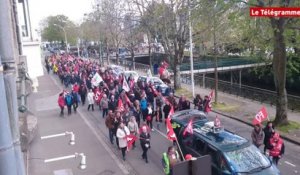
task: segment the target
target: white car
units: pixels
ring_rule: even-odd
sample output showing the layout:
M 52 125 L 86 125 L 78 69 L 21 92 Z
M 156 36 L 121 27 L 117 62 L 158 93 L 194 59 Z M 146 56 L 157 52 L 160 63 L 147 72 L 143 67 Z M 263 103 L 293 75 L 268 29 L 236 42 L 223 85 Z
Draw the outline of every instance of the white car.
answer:
M 138 79 L 138 81 L 145 81 L 143 82 L 147 81 L 147 77 L 148 79 L 148 83 L 151 82 L 153 83 L 156 88 L 160 88 L 163 95 L 165 95 L 166 91 L 167 87 L 168 89 L 168 85 L 166 85 L 159 77 L 151 76 L 153 77 L 141 76 Z
M 137 82 L 137 81 L 139 77 L 138 73 L 135 71 L 124 71 L 124 74 L 126 78 L 127 81 L 129 77 L 132 76 L 133 76 L 135 82 Z
M 117 75 L 119 75 L 123 73 L 124 73 L 124 71 L 123 67 L 116 65 L 111 65 L 107 67 L 110 69 L 112 69 L 113 73 Z

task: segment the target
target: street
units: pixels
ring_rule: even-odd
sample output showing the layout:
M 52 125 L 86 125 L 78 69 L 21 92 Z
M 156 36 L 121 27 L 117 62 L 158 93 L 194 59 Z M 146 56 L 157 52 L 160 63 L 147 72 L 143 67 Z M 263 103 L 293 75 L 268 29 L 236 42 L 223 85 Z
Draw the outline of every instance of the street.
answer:
M 56 102 L 58 92 L 62 90 L 62 86 L 58 80 L 57 76 L 50 74 L 42 77 L 40 81 L 40 88 L 45 90 L 41 92 L 40 99 L 31 104 L 33 107 L 35 104 L 36 114 L 39 118 L 39 132 L 38 137 L 34 141 L 31 147 L 29 162 L 30 174 L 35 175 L 49 174 L 55 170 L 64 169 L 71 169 L 74 174 L 98 175 L 103 174 L 139 174 L 144 175 L 163 174 L 161 159 L 162 153 L 166 151 L 168 146 L 173 145 L 170 141 L 166 139 L 166 130 L 164 124 L 160 127 L 160 131 L 156 129 L 156 122 L 154 122 L 155 131 L 151 132 L 151 148 L 148 153 L 150 162 L 146 165 L 141 156 L 142 150 L 137 140 L 137 148 L 128 152 L 126 161 L 121 160 L 121 151 L 117 149 L 116 144 L 111 145 L 108 138 L 108 131 L 105 125 L 105 119 L 102 118 L 101 112 L 96 106 L 95 111 L 87 111 L 87 106 L 79 105 L 77 114 L 73 113 L 69 116 L 65 115 L 64 118 L 59 117 L 59 109 Z M 280 161 L 279 168 L 282 174 L 287 175 L 297 174 L 299 171 L 300 154 L 299 146 L 286 142 L 286 153 Z M 220 116 L 222 124 L 225 128 L 238 134 L 250 140 L 251 129 L 249 126 L 223 116 Z M 87 170 L 82 170 L 78 169 L 79 161 L 75 160 L 67 160 L 51 163 L 43 163 L 42 158 L 50 158 L 72 154 L 76 152 L 81 152 L 87 154 Z M 73 131 L 76 136 L 76 144 L 69 147 L 67 138 L 60 138 L 48 140 L 40 140 L 39 137 L 44 135 L 55 134 L 67 131 Z M 209 115 L 209 119 L 213 119 L 215 115 L 212 111 Z

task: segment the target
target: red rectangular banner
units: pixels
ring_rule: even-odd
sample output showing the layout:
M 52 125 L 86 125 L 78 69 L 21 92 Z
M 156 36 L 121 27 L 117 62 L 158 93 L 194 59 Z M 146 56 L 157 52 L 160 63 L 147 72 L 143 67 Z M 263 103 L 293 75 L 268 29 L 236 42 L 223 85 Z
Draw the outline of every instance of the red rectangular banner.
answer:
M 300 17 L 300 7 L 250 7 L 249 12 L 250 16 L 255 17 Z

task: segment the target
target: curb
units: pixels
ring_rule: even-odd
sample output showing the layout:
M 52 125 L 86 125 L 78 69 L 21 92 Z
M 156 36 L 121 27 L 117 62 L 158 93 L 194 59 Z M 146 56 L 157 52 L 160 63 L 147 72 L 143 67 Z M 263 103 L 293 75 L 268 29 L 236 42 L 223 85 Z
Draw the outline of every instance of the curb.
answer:
M 214 110 L 211 110 L 214 112 L 220 115 L 222 115 L 226 117 L 237 121 L 245 124 L 252 127 L 254 126 L 250 123 L 238 118 L 224 113 Z M 300 146 L 300 141 L 297 141 L 292 138 L 290 138 L 284 134 L 280 133 L 281 137 L 282 138 L 287 141 L 292 143 L 298 146 Z M 174 95 L 174 96 L 174 97 L 178 98 L 180 97 L 175 94 Z
M 217 114 L 221 115 L 234 120 L 238 121 L 252 127 L 254 126 L 250 123 L 236 117 L 230 116 L 232 115 L 225 114 L 215 110 L 211 110 Z M 295 140 L 292 138 L 287 137 L 285 134 L 280 133 L 281 137 L 282 138 L 287 141 L 299 146 L 300 146 L 300 142 Z
M 251 127 L 253 127 L 252 123 L 248 122 L 233 116 L 217 111 L 212 109 L 212 112 L 216 112 L 215 113 L 226 117 L 234 120 L 245 124 Z M 294 139 L 289 137 L 284 134 L 283 135 L 281 131 L 280 134 L 281 138 L 282 138 L 287 141 L 292 143 L 298 146 L 300 146 L 300 142 L 295 140 Z M 179 98 L 179 96 L 175 95 L 174 96 L 174 97 Z

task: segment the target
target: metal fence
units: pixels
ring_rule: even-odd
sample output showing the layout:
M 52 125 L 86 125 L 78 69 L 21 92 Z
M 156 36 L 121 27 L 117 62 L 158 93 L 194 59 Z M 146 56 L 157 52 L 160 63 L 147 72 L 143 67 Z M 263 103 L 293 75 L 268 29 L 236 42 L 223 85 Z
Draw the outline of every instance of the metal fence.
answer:
M 225 60 L 227 59 L 218 60 L 218 67 L 222 67 L 235 66 L 241 65 L 254 64 L 259 62 L 255 60 L 243 59 L 239 59 L 235 58 L 237 59 L 233 59 Z M 215 62 L 212 60 L 207 60 L 205 61 L 198 61 L 194 63 L 194 70 L 203 69 L 214 68 L 215 66 Z M 182 65 L 181 63 L 180 70 L 183 71 L 190 70 L 190 63 L 183 63 Z
M 118 66 L 119 65 L 122 66 L 126 69 L 124 70 L 136 70 L 145 72 L 149 71 L 147 70 L 150 69 L 150 66 L 145 64 L 134 62 L 124 59 L 120 59 L 119 62 Z M 117 60 L 115 59 L 110 59 L 110 63 L 118 65 L 117 64 Z
M 271 105 L 276 105 L 277 96 L 277 92 L 259 88 L 243 85 L 240 86 L 239 84 L 233 83 L 226 81 L 219 80 L 218 83 L 218 87 L 219 91 L 238 96 L 253 100 L 258 101 L 262 103 L 267 103 Z M 198 85 L 205 88 L 214 88 L 215 86 L 215 81 L 213 78 L 205 77 L 204 81 L 202 75 L 201 75 L 195 75 L 194 81 L 195 85 Z M 288 108 L 292 110 L 292 111 L 295 110 L 300 111 L 300 97 L 298 96 L 291 95 L 287 95 L 288 101 Z M 186 75 L 181 75 L 181 79 L 182 83 L 189 84 L 191 84 L 191 78 L 189 74 L 184 74 Z
M 277 95 L 278 94 L 274 91 L 243 85 L 240 86 L 239 84 L 233 83 L 226 81 L 219 80 L 218 83 L 218 87 L 219 91 L 253 100 L 258 101 L 262 103 L 267 103 L 271 105 L 276 105 Z M 202 75 L 201 75 L 195 75 L 194 80 L 195 86 L 200 86 L 206 88 L 214 88 L 215 86 L 215 81 L 213 78 L 205 77 L 204 81 Z M 287 95 L 288 101 L 288 108 L 292 110 L 292 111 L 295 110 L 300 111 L 300 97 L 298 96 L 291 95 Z M 146 72 L 151 67 L 148 65 L 139 63 L 135 63 L 135 70 Z M 181 81 L 182 83 L 191 85 L 191 78 L 190 74 L 183 74 L 185 75 L 181 75 Z M 123 64 L 121 61 L 120 65 L 124 66 L 127 69 L 133 70 L 133 65 L 132 61 L 124 60 Z M 115 64 L 115 59 L 114 62 Z

